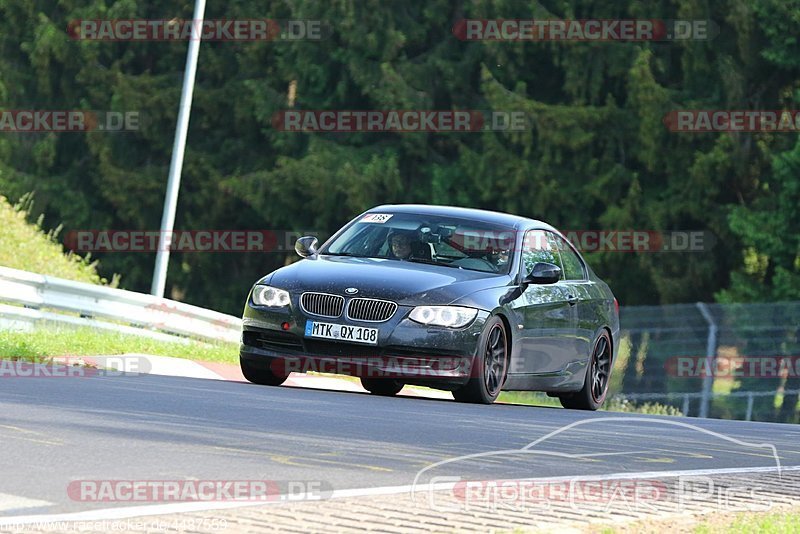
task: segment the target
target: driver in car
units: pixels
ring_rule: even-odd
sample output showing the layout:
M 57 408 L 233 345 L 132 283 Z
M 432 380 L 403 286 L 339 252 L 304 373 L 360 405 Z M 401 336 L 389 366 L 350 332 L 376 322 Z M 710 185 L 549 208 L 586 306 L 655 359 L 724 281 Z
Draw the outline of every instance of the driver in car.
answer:
M 414 239 L 410 233 L 404 232 L 395 232 L 388 235 L 390 257 L 407 260 L 412 258 L 421 259 L 430 259 L 430 255 L 424 253 L 426 245 Z

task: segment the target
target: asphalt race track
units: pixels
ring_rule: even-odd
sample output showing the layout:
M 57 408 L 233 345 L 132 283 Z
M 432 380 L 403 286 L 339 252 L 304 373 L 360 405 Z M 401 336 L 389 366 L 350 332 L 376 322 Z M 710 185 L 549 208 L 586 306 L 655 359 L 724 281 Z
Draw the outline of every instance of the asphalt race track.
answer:
M 441 475 L 469 479 L 543 477 L 736 468 L 800 466 L 800 427 L 789 425 L 570 411 L 556 408 L 503 405 L 482 406 L 415 398 L 383 398 L 364 394 L 280 387 L 272 388 L 243 383 L 146 375 L 133 376 L 80 378 L 15 378 L 0 382 L 0 473 L 0 516 L 78 512 L 123 506 L 127 503 L 82 502 L 71 499 L 66 488 L 74 480 L 233 480 L 320 481 L 331 490 L 411 485 L 432 482 Z M 458 457 L 477 453 L 488 453 L 470 458 Z

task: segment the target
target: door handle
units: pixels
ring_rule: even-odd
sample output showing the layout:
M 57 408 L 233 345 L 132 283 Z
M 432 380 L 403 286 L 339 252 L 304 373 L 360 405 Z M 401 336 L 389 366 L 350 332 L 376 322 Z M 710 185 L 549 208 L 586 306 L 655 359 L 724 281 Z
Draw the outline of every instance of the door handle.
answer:
M 577 296 L 569 295 L 568 294 L 567 300 L 570 306 L 573 306 L 578 303 L 579 299 Z

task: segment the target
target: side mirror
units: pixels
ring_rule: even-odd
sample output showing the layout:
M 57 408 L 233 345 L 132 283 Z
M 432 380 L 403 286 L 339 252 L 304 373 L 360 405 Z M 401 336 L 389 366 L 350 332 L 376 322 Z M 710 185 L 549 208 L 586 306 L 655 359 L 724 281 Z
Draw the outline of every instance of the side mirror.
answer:
M 318 239 L 313 236 L 305 236 L 300 238 L 296 241 L 295 248 L 296 253 L 301 257 L 306 258 L 315 255 L 317 252 Z
M 523 282 L 527 284 L 552 284 L 558 282 L 561 278 L 561 269 L 557 266 L 553 264 L 544 262 L 536 262 L 533 266 L 529 274 L 524 278 Z

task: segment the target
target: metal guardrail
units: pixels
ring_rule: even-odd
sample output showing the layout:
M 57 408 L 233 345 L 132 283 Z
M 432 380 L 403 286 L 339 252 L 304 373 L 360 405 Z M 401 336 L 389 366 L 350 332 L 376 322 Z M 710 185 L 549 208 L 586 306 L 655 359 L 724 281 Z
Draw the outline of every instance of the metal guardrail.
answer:
M 794 361 L 800 353 L 800 300 L 763 303 L 674 304 L 653 306 L 624 306 L 620 307 L 621 335 L 620 359 L 615 366 L 614 392 L 631 400 L 646 400 L 675 405 L 687 415 L 703 417 L 711 415 L 742 419 L 772 420 L 785 422 L 800 421 L 800 409 L 795 392 L 800 388 L 800 372 L 793 368 L 771 374 L 766 368 L 745 369 L 743 364 L 732 363 L 728 371 L 682 375 L 675 370 L 675 362 L 685 358 L 706 369 L 715 370 L 719 358 L 755 363 L 783 359 Z M 730 393 L 714 392 L 714 384 L 721 379 L 725 381 L 734 380 Z
M 241 330 L 241 319 L 236 317 L 175 301 L 135 292 L 57 278 L 4 267 L 0 267 L 0 327 L 11 328 L 29 328 L 38 323 L 51 322 L 110 330 L 153 338 L 172 341 L 189 338 L 212 341 L 239 342 Z

